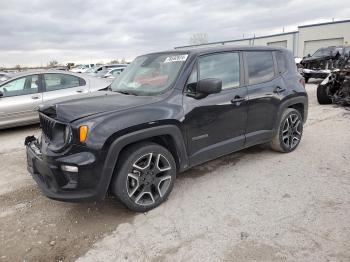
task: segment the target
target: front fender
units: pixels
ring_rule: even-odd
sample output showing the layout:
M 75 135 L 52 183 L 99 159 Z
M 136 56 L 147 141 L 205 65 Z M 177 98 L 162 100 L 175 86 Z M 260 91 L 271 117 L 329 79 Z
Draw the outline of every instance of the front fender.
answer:
M 104 184 L 100 186 L 107 189 L 108 189 L 111 180 L 113 175 L 114 170 L 118 160 L 120 153 L 127 145 L 150 138 L 163 135 L 168 135 L 172 137 L 175 142 L 176 149 L 178 154 L 179 162 L 180 172 L 188 168 L 188 158 L 184 140 L 183 136 L 180 130 L 177 126 L 171 125 L 162 125 L 140 130 L 130 133 L 126 134 L 115 139 L 111 144 L 106 154 L 105 161 L 103 169 L 103 178 L 100 182 Z

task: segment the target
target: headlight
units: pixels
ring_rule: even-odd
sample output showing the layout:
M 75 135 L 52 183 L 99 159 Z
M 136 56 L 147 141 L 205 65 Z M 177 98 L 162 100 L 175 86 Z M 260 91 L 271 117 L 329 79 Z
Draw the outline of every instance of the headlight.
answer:
M 64 150 L 71 142 L 73 137 L 71 127 L 67 124 L 65 124 L 57 123 L 53 129 L 52 132 L 52 137 L 51 142 L 49 146 L 52 151 L 57 152 Z
M 72 131 L 70 126 L 68 124 L 65 128 L 64 135 L 64 140 L 65 144 L 69 144 L 71 142 L 72 138 Z

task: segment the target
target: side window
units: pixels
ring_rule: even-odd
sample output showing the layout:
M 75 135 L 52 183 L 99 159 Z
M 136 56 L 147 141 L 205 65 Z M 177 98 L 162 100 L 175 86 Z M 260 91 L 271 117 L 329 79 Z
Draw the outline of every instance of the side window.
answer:
M 285 55 L 281 52 L 279 51 L 275 53 L 276 55 L 277 64 L 279 73 L 282 73 L 286 71 L 287 69 L 286 60 Z
M 3 94 L 3 97 L 9 97 L 23 95 L 33 94 L 38 92 L 39 84 L 39 79 L 38 75 L 31 75 L 29 76 L 23 77 L 12 81 L 1 86 L 0 85 L 0 90 Z
M 112 75 L 117 76 L 124 70 L 122 69 L 116 69 L 118 70 L 114 70 L 110 73 L 112 73 Z
M 256 84 L 265 82 L 271 80 L 274 76 L 274 65 L 272 53 L 271 51 L 255 51 L 251 52 L 246 52 L 246 55 L 248 68 L 249 84 Z
M 209 55 L 199 59 L 199 80 L 210 78 L 217 78 L 222 80 L 222 89 L 226 89 L 234 87 L 238 87 L 240 83 L 240 70 L 239 53 L 222 53 L 220 54 Z
M 80 86 L 79 82 L 81 82 L 78 77 L 70 75 L 62 74 L 44 74 L 44 81 L 46 89 L 46 91 L 52 91 L 69 88 L 76 87 Z

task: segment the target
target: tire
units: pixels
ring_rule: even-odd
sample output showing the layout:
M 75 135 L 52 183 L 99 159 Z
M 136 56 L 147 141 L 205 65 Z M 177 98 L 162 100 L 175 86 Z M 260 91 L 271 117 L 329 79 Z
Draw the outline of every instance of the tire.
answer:
M 279 124 L 277 132 L 275 136 L 270 143 L 270 147 L 274 150 L 279 152 L 288 153 L 294 151 L 298 146 L 300 142 L 302 136 L 303 128 L 303 120 L 299 111 L 293 108 L 287 108 L 283 113 Z
M 326 89 L 324 85 L 318 85 L 317 90 L 317 99 L 320 105 L 321 104 L 331 104 L 332 102 L 332 101 L 327 94 Z
M 118 162 L 113 179 L 111 183 L 111 189 L 114 195 L 128 208 L 133 211 L 140 212 L 146 212 L 158 206 L 166 200 L 172 190 L 177 173 L 175 160 L 171 153 L 165 148 L 156 143 L 146 142 L 142 142 L 130 146 L 123 151 Z

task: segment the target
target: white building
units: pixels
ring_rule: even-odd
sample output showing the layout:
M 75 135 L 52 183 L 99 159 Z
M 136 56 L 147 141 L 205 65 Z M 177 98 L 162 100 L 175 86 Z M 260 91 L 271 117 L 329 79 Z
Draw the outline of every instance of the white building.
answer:
M 292 51 L 295 57 L 302 57 L 308 54 L 312 54 L 321 47 L 344 45 L 350 45 L 350 20 L 344 20 L 342 21 L 336 21 L 332 22 L 315 24 L 298 26 L 298 31 L 257 37 L 240 39 L 218 42 L 209 43 L 200 45 L 194 45 L 175 47 L 175 49 L 188 48 L 202 46 L 233 45 L 248 45 L 273 46 L 284 47 Z

